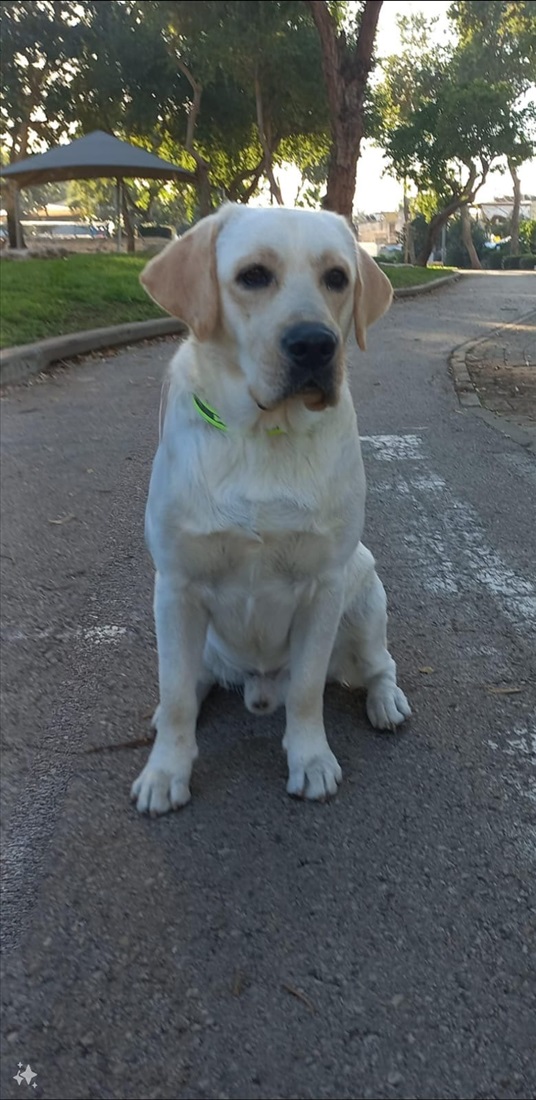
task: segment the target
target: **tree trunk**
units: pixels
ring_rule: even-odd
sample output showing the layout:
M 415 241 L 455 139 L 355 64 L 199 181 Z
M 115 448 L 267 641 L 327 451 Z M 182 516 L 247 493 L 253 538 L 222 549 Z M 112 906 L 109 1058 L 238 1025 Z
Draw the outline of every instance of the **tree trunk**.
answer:
M 197 165 L 195 174 L 200 216 L 203 217 L 210 215 L 213 211 L 212 202 L 212 193 L 207 163 L 199 158 Z
M 513 183 L 513 203 L 511 223 L 511 230 L 510 253 L 514 256 L 519 256 L 520 252 L 519 235 L 519 227 L 521 196 L 521 185 L 516 166 L 512 159 L 508 157 L 508 164 Z
M 122 193 L 122 206 L 123 222 L 127 239 L 127 253 L 135 253 L 135 237 L 131 214 L 128 203 L 126 191 L 123 184 Z
M 468 178 L 460 194 L 452 198 L 450 202 L 432 218 L 428 226 L 424 246 L 415 261 L 417 266 L 426 267 L 431 253 L 434 249 L 441 230 L 451 216 L 459 210 L 462 206 L 474 201 L 475 195 L 486 179 L 489 166 L 482 170 L 481 180 L 477 180 L 477 169 L 472 165 Z
M 325 0 L 307 0 L 319 34 L 322 54 L 322 65 L 329 107 L 332 144 L 326 194 L 323 205 L 327 209 L 335 211 L 351 219 L 356 186 L 357 165 L 363 133 L 363 104 L 368 77 L 373 64 L 372 56 L 377 23 L 383 0 L 366 0 L 362 13 L 359 34 L 355 46 L 349 44 L 344 31 L 338 32 L 337 24 Z
M 460 208 L 462 239 L 469 256 L 472 270 L 481 270 L 482 266 L 474 245 L 471 230 L 471 222 L 467 204 L 463 204 Z
M 7 216 L 7 224 L 9 247 L 11 249 L 16 249 L 19 245 L 17 239 L 17 222 L 15 200 L 12 187 L 10 186 L 5 189 L 3 200 Z M 19 220 L 20 243 L 20 247 L 26 249 L 22 225 Z
M 406 181 L 404 180 L 403 202 L 404 224 L 404 264 L 414 264 L 415 260 L 415 254 L 413 236 L 413 229 L 410 216 L 410 203 L 406 188 Z
M 433 251 L 438 240 L 441 229 L 447 222 L 453 211 L 448 206 L 445 210 L 441 211 L 432 218 L 428 226 L 424 245 L 420 253 L 416 256 L 415 261 L 416 266 L 426 267 L 430 256 Z M 458 208 L 456 204 L 455 209 Z

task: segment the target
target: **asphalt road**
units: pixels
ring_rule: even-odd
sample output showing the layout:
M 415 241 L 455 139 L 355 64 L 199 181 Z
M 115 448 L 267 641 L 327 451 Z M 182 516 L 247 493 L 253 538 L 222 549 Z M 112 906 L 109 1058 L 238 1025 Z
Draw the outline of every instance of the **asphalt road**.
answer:
M 326 727 L 346 777 L 338 797 L 329 805 L 301 804 L 286 797 L 281 713 L 265 720 L 248 715 L 237 695 L 212 694 L 203 711 L 192 804 L 183 812 L 154 821 L 138 816 L 127 793 L 149 750 L 124 744 L 145 738 L 156 697 L 156 663 L 151 607 L 152 568 L 143 543 L 142 516 L 156 434 L 160 379 L 172 347 L 168 341 L 73 365 L 28 388 L 11 389 L 3 401 L 4 900 L 3 1097 L 90 1098 L 531 1098 L 536 1094 L 535 917 L 535 764 L 536 472 L 533 455 L 470 411 L 461 411 L 447 372 L 449 350 L 534 308 L 535 276 L 513 273 L 469 277 L 423 298 L 399 301 L 370 334 L 369 353 L 358 357 L 353 375 L 369 488 L 366 542 L 375 554 L 390 600 L 390 643 L 415 716 L 398 736 L 375 734 L 366 722 L 362 698 L 331 687 L 326 694 Z M 19 1065 L 38 1074 L 29 1084 L 13 1080 Z

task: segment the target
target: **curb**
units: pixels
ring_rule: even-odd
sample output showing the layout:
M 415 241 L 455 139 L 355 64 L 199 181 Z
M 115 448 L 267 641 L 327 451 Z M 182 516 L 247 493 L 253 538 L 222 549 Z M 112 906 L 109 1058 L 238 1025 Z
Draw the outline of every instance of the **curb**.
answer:
M 462 276 L 462 272 L 456 272 L 456 273 L 433 280 L 428 283 L 417 285 L 413 287 L 404 287 L 395 289 L 393 295 L 394 299 L 418 296 L 429 293 L 441 286 L 445 286 L 457 282 Z
M 482 337 L 468 340 L 454 349 L 449 358 L 449 366 L 460 405 L 464 409 L 471 409 L 492 426 L 528 449 L 536 451 L 536 444 L 533 433 L 511 422 L 506 416 L 493 412 L 482 405 L 478 393 L 467 368 L 467 356 L 482 344 L 486 343 L 515 327 L 534 314 L 534 307 L 512 321 L 498 326 Z
M 52 363 L 82 355 L 98 350 L 164 336 L 184 334 L 187 330 L 183 322 L 173 318 L 166 317 L 142 322 L 136 322 L 67 334 L 37 342 L 0 350 L 0 385 L 20 383 L 45 370 Z
M 0 350 L 0 385 L 21 383 L 31 377 L 44 371 L 53 363 L 73 358 L 90 352 L 163 336 L 184 334 L 187 330 L 183 322 L 173 318 L 161 318 L 144 322 L 135 322 L 63 335 L 24 345 Z M 417 296 L 428 293 L 441 286 L 456 282 L 462 273 L 456 273 L 427 283 L 411 287 L 394 289 L 393 299 Z

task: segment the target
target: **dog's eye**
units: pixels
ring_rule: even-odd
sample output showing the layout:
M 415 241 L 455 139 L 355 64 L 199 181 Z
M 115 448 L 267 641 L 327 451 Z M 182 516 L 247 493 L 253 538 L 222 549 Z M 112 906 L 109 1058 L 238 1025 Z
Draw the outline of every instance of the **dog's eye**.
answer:
M 348 284 L 348 277 L 343 269 L 335 267 L 327 271 L 324 276 L 324 282 L 328 290 L 339 291 L 343 290 Z
M 268 287 L 274 280 L 273 274 L 264 266 L 260 264 L 255 264 L 244 269 L 237 275 L 237 282 L 248 289 L 258 289 Z

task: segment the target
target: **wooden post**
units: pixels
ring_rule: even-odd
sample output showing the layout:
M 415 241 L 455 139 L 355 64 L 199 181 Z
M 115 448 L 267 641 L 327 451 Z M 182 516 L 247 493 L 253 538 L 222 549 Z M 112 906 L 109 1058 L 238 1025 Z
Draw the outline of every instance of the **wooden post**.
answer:
M 22 239 L 22 233 L 20 219 L 20 199 L 19 188 L 16 182 L 13 186 L 14 214 L 15 218 L 16 245 L 17 251 L 23 248 Z
M 122 181 L 119 177 L 116 181 L 116 205 L 117 225 L 116 246 L 117 252 L 121 252 L 122 242 L 122 226 L 121 222 L 122 212 Z

